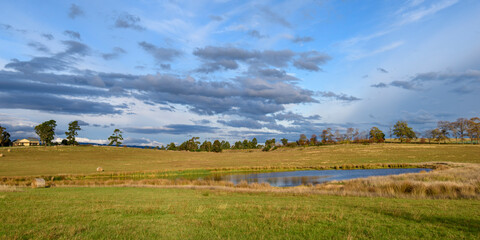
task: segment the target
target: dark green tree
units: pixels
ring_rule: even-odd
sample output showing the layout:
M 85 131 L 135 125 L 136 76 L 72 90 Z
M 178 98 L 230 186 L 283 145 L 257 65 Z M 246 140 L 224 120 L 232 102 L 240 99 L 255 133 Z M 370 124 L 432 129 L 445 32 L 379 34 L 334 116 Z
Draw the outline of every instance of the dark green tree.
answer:
M 282 138 L 281 141 L 284 147 L 285 146 L 288 144 L 288 139 L 284 138 Z
M 400 139 L 401 143 L 402 142 L 405 140 L 409 141 L 410 140 L 417 137 L 416 136 L 416 135 L 412 128 L 408 127 L 408 123 L 405 121 L 397 121 L 397 122 L 393 127 L 393 133 L 396 137 Z
M 45 146 L 50 145 L 52 145 L 52 140 L 54 139 L 55 133 L 56 121 L 54 120 L 48 120 L 50 121 L 46 121 L 41 124 L 35 126 L 35 131 L 38 136 Z
M 369 133 L 369 139 L 370 139 L 374 142 L 384 142 L 385 138 L 385 134 L 379 129 L 376 127 L 372 127 Z
M 258 145 L 257 141 L 256 137 L 255 139 L 254 137 L 250 143 L 250 148 L 253 149 L 257 148 L 257 143 Z
M 219 140 L 215 140 L 212 147 L 212 151 L 215 152 L 222 152 L 222 145 L 220 141 Z
M 79 127 L 78 121 L 73 121 L 69 123 L 68 132 L 65 132 L 65 134 L 67 137 L 67 144 L 70 145 L 78 145 L 78 143 L 75 138 L 78 134 L 79 133 L 77 131 L 81 130 L 80 125 Z
M 171 142 L 171 143 L 167 145 L 167 150 L 177 150 L 177 148 L 175 144 L 176 143 Z
M 208 152 L 212 151 L 212 143 L 210 141 L 206 141 L 206 139 L 200 146 L 200 151 L 204 151 Z
M 113 133 L 108 139 L 111 142 L 108 145 L 112 146 L 110 145 L 116 144 L 114 145 L 118 147 L 123 143 L 121 141 L 123 140 L 122 131 L 118 129 L 115 129 Z
M 6 128 L 0 126 L 0 146 L 9 146 L 11 142 L 10 138 L 10 134 L 6 131 Z
M 221 144 L 222 149 L 230 149 L 231 147 L 230 143 L 227 141 L 222 141 Z

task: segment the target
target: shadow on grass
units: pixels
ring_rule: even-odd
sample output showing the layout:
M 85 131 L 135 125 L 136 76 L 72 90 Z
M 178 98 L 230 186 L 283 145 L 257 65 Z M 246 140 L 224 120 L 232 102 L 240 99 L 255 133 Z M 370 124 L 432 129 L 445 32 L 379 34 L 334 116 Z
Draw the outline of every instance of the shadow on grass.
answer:
M 413 222 L 420 224 L 428 223 L 437 226 L 446 227 L 444 228 L 452 229 L 463 232 L 472 234 L 474 236 L 480 236 L 480 220 L 468 218 L 469 217 L 453 216 L 428 216 L 419 212 L 418 216 L 407 211 L 403 211 L 400 209 L 390 210 L 374 208 L 370 207 L 371 208 L 364 208 L 365 210 L 370 211 L 374 213 L 395 218 L 400 218 L 408 221 Z M 474 214 L 469 216 L 476 215 Z

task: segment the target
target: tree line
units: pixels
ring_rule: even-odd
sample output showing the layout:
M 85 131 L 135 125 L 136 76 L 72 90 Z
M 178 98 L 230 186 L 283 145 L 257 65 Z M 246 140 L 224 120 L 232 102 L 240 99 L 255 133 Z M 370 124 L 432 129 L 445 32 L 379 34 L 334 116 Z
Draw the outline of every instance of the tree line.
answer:
M 315 146 L 329 144 L 354 143 L 381 143 L 385 141 L 385 133 L 381 131 L 378 127 L 373 127 L 368 131 L 360 131 L 359 129 L 349 128 L 343 133 L 338 129 L 334 131 L 330 128 L 323 129 L 319 135 L 313 134 L 308 138 L 305 134 L 301 134 L 298 140 L 291 141 L 283 137 L 278 144 L 274 138 L 266 140 L 264 145 L 258 144 L 257 139 L 238 141 L 232 145 L 227 141 L 214 140 L 213 143 L 209 141 L 200 142 L 198 137 L 193 137 L 178 145 L 173 142 L 164 146 L 155 148 L 163 150 L 190 151 L 220 152 L 226 149 L 261 149 L 264 151 L 269 151 L 274 150 L 278 147 Z M 442 142 L 446 143 L 447 139 L 454 138 L 457 143 L 459 139 L 463 144 L 468 136 L 470 143 L 479 143 L 480 135 L 480 117 L 475 117 L 470 119 L 464 118 L 459 118 L 455 121 L 451 122 L 447 121 L 439 121 L 436 128 L 427 130 L 422 133 L 416 132 L 410 127 L 406 121 L 397 121 L 389 130 L 390 138 L 396 137 L 401 143 L 406 142 L 410 142 L 414 139 L 420 138 L 420 143 Z M 55 120 L 48 120 L 34 127 L 35 131 L 43 145 L 49 146 L 54 144 L 55 129 L 57 125 Z M 81 129 L 77 120 L 69 123 L 68 131 L 65 132 L 66 138 L 62 140 L 61 145 L 78 145 L 76 137 Z M 108 137 L 109 145 L 121 146 L 123 140 L 122 131 L 119 129 L 115 129 L 112 135 Z M 12 145 L 11 137 L 4 127 L 0 127 L 0 146 L 8 146 Z

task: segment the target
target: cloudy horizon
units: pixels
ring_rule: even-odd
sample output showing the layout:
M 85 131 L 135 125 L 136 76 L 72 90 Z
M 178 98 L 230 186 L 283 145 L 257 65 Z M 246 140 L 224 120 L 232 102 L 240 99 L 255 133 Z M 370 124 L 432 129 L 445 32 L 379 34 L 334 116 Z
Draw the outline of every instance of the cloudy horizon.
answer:
M 407 121 L 417 132 L 436 127 L 437 121 L 480 116 L 480 82 L 480 2 L 471 0 L 344 1 L 158 1 L 152 2 L 102 1 L 87 1 L 3 1 L 0 22 L 0 125 L 7 128 L 13 139 L 34 136 L 33 126 L 51 119 L 57 120 L 57 137 L 63 138 L 69 122 L 78 120 L 82 128 L 78 137 L 81 142 L 104 143 L 116 127 L 124 132 L 125 144 L 157 146 L 181 142 L 194 136 L 209 140 L 217 139 L 234 141 L 256 137 L 261 142 L 268 138 L 286 137 L 293 142 L 301 134 L 320 134 L 322 129 L 329 127 L 343 131 L 350 126 L 364 130 L 376 126 L 385 131 L 398 120 Z

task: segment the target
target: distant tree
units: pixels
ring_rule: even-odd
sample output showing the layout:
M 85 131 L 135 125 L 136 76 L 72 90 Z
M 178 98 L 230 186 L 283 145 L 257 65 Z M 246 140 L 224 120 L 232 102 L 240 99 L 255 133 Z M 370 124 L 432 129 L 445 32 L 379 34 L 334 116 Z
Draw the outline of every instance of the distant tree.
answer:
M 70 145 L 78 145 L 78 141 L 77 143 L 75 137 L 76 136 L 78 135 L 77 131 L 81 130 L 80 125 L 79 127 L 78 121 L 73 121 L 69 123 L 68 132 L 65 132 L 65 134 L 67 137 L 67 144 Z
M 288 144 L 288 139 L 284 138 L 282 138 L 281 141 L 284 147 L 285 146 Z
M 336 129 L 334 135 L 335 140 L 338 142 L 343 142 L 345 139 L 345 134 L 341 134 L 339 129 Z
M 323 130 L 320 136 L 321 136 L 322 141 L 323 143 L 330 142 L 333 140 L 333 134 L 331 132 L 331 128 L 326 128 L 328 129 Z
M 221 144 L 222 149 L 230 149 L 231 147 L 230 143 L 227 141 L 222 141 Z
M 250 143 L 250 148 L 255 149 L 257 148 L 257 144 L 258 144 L 256 137 L 255 139 L 254 137 Z
M 449 130 L 451 133 L 454 138 L 455 136 L 455 143 L 458 143 L 459 131 L 458 127 L 458 123 L 455 121 L 456 122 L 451 122 L 448 126 Z
M 123 140 L 122 131 L 118 129 L 115 129 L 113 133 L 108 139 L 111 142 L 108 145 L 112 146 L 111 145 L 115 144 L 117 147 L 121 145 L 122 143 L 121 141 Z
M 0 126 L 0 146 L 9 146 L 11 144 L 10 135 L 6 130 L 6 128 Z
M 402 143 L 405 140 L 409 141 L 411 139 L 416 138 L 416 135 L 412 128 L 408 127 L 408 123 L 405 121 L 399 121 L 394 125 L 393 130 L 394 135 L 398 137 Z
M 174 142 L 171 142 L 171 143 L 167 145 L 166 149 L 169 150 L 177 150 L 177 148 Z
M 36 126 L 35 127 L 35 131 L 38 136 L 45 146 L 50 145 L 52 145 L 52 140 L 54 139 L 55 133 L 56 121 L 54 120 L 48 120 L 50 121 L 46 121 Z
M 61 142 L 61 145 L 68 145 L 68 140 L 67 139 L 63 139 Z
M 472 143 L 474 143 L 476 139 L 476 141 L 477 145 L 479 143 L 480 135 L 480 118 L 478 117 L 473 117 L 475 118 L 471 118 L 468 122 L 467 132 L 470 138 Z
M 212 147 L 212 151 L 215 152 L 222 152 L 222 145 L 220 141 L 219 140 L 215 140 Z
M 251 144 L 250 143 L 246 138 L 242 143 L 242 148 L 245 149 L 249 149 Z
M 457 129 L 459 136 L 462 142 L 463 145 L 465 137 L 466 135 L 467 137 L 467 131 L 469 123 L 469 120 L 464 118 L 459 118 L 455 121 L 455 125 Z
M 445 134 L 443 133 L 442 132 L 439 128 L 438 128 L 431 130 L 431 135 L 434 140 L 438 143 L 440 144 L 440 142 L 446 138 Z
M 348 128 L 347 129 L 345 136 L 346 140 L 348 141 L 352 141 L 353 139 L 354 128 L 350 128 L 352 127 Z
M 300 146 L 306 145 L 308 144 L 308 140 L 305 134 L 301 134 L 299 139 L 298 141 L 298 145 L 302 145 Z
M 426 139 L 427 138 L 429 143 L 431 143 L 431 141 L 435 138 L 433 134 L 432 130 L 426 130 L 423 135 Z
M 310 139 L 310 145 L 314 146 L 317 145 L 317 135 L 313 134 L 312 135 Z
M 449 121 L 439 121 L 437 124 L 437 128 L 439 129 L 441 136 L 442 134 L 441 138 L 444 142 L 445 143 L 448 138 L 449 134 L 449 132 L 451 124 Z
M 200 146 L 200 151 L 204 151 L 208 152 L 212 151 L 212 143 L 210 141 L 206 141 L 206 139 Z
M 359 129 L 355 129 L 352 136 L 353 141 L 358 141 L 360 138 L 360 134 Z
M 242 143 L 241 141 L 237 141 L 237 143 L 236 141 L 233 147 L 233 149 L 242 149 L 243 148 Z
M 384 142 L 385 138 L 385 134 L 379 129 L 376 127 L 372 127 L 369 133 L 369 139 L 370 139 L 374 142 Z
M 193 151 L 197 151 L 199 148 L 200 142 L 198 141 L 199 137 L 192 137 L 192 138 L 182 143 L 178 148 L 178 150 Z M 211 143 L 210 144 L 211 146 Z

